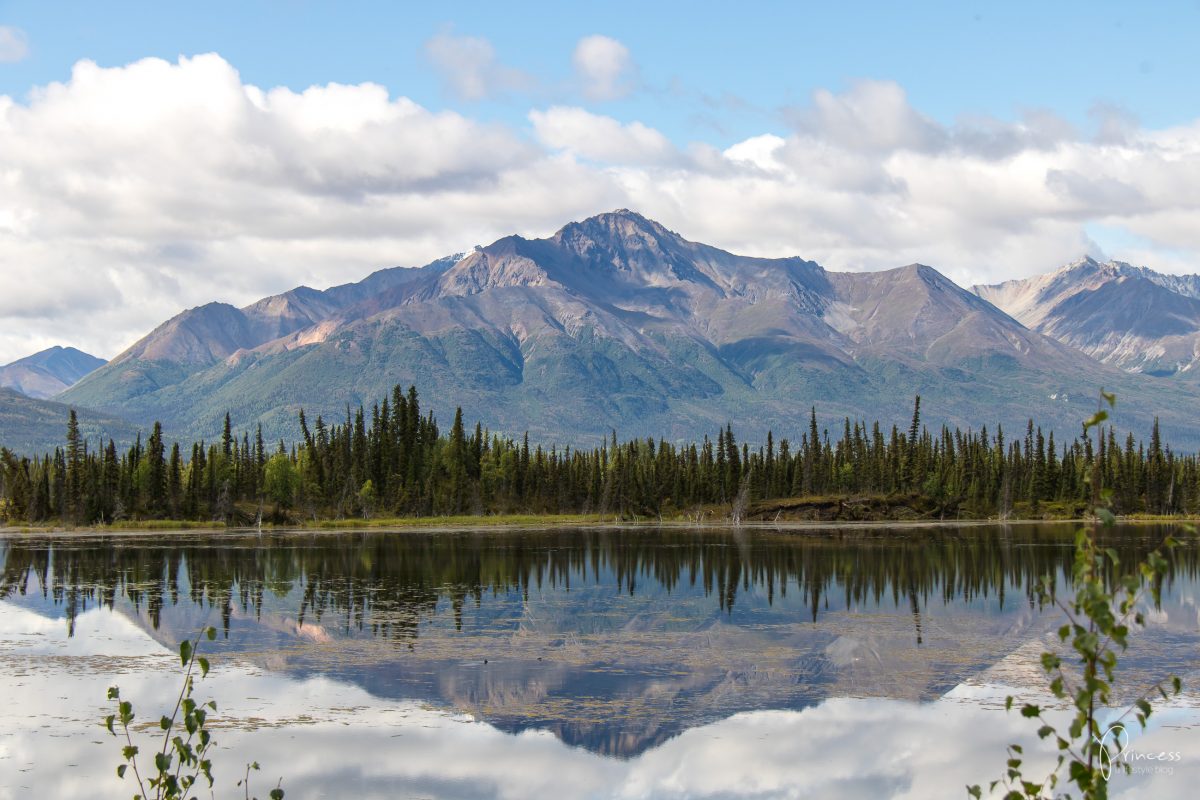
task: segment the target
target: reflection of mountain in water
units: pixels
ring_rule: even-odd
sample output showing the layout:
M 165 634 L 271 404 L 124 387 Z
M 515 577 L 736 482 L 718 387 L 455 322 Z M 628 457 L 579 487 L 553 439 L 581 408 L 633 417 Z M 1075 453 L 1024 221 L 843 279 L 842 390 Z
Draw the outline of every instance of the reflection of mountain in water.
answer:
M 420 699 L 469 711 L 506 730 L 549 729 L 566 742 L 609 754 L 634 755 L 690 727 L 753 708 L 804 708 L 832 696 L 882 696 L 928 700 L 997 662 L 1052 624 L 1035 610 L 1029 588 L 1042 575 L 1069 576 L 1072 550 L 1061 528 L 1029 526 L 1004 530 L 864 531 L 793 535 L 762 531 L 570 530 L 534 532 L 111 536 L 0 540 L 4 566 L 0 596 L 73 618 L 98 603 L 127 613 L 168 646 L 212 622 L 225 630 L 220 649 L 290 675 L 324 674 L 361 685 L 378 697 Z M 1124 563 L 1134 563 L 1160 532 L 1142 528 L 1114 540 Z M 1173 580 L 1196 583 L 1195 552 L 1181 554 Z

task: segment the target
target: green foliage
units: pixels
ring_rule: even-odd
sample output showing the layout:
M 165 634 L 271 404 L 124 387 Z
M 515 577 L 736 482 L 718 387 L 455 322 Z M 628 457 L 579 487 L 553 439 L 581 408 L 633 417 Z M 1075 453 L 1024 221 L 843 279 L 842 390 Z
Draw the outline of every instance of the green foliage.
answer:
M 143 749 L 135 743 L 131 729 L 135 714 L 132 703 L 121 698 L 119 686 L 108 689 L 107 698 L 116 704 L 116 712 L 104 717 L 104 725 L 110 734 L 124 741 L 121 752 L 122 761 L 115 770 L 122 780 L 131 776 L 137 788 L 132 800 L 186 800 L 194 795 L 197 784 L 202 777 L 210 790 L 214 787 L 213 766 L 209 754 L 215 743 L 208 728 L 209 713 L 218 710 L 215 701 L 197 703 L 193 697 L 195 673 L 198 669 L 201 678 L 207 677 L 210 669 L 209 660 L 197 654 L 203 638 L 215 639 L 217 629 L 207 626 L 194 641 L 186 640 L 180 644 L 179 655 L 184 674 L 181 689 L 172 714 L 160 717 L 161 744 L 149 749 L 147 753 L 153 753 L 153 771 L 148 770 L 144 761 L 138 762 Z M 255 762 L 247 766 L 246 777 L 236 785 L 245 789 L 245 797 L 249 798 L 249 770 L 259 770 L 259 765 Z M 284 792 L 279 784 L 269 795 L 270 800 L 282 800 Z
M 378 500 L 378 496 L 373 481 L 369 479 L 362 486 L 357 495 L 362 515 L 365 519 L 370 519 Z
M 1121 562 L 1116 550 L 1099 546 L 1099 531 L 1116 523 L 1110 507 L 1115 491 L 1100 484 L 1097 467 L 1089 478 L 1095 505 L 1094 522 L 1076 534 L 1073 574 L 1074 598 L 1065 602 L 1056 596 L 1053 576 L 1044 576 L 1037 588 L 1040 602 L 1061 609 L 1066 621 L 1057 631 L 1059 641 L 1071 647 L 1070 670 L 1063 654 L 1048 651 L 1041 654 L 1041 666 L 1049 682 L 1048 689 L 1057 700 L 1069 702 L 1074 714 L 1064 729 L 1048 721 L 1047 710 L 1031 702 L 1020 705 L 1020 716 L 1038 721 L 1037 737 L 1054 742 L 1058 753 L 1050 774 L 1032 780 L 1023 773 L 1024 753 L 1018 744 L 1009 745 L 1005 773 L 988 786 L 993 794 L 1000 787 L 1006 800 L 1022 800 L 1055 796 L 1065 768 L 1065 783 L 1074 785 L 1086 800 L 1105 800 L 1114 764 L 1109 744 L 1124 734 L 1124 721 L 1131 713 L 1143 729 L 1152 712 L 1151 697 L 1166 699 L 1181 692 L 1181 680 L 1174 675 L 1165 678 L 1135 700 L 1117 720 L 1102 726 L 1099 717 L 1112 705 L 1116 688 L 1118 655 L 1127 649 L 1131 632 L 1145 623 L 1139 604 L 1148 595 L 1154 604 L 1159 604 L 1162 579 L 1170 569 L 1168 557 L 1179 543 L 1170 535 L 1131 572 L 1120 573 Z M 1104 422 L 1115 405 L 1115 395 L 1101 391 L 1103 405 L 1083 426 L 1084 436 Z M 970 797 L 981 798 L 983 790 L 980 785 L 966 787 Z M 1006 699 L 1006 708 L 1012 710 L 1014 697 Z M 1110 582 L 1105 579 L 1110 567 L 1115 578 Z M 1128 763 L 1117 763 L 1127 771 Z
M 157 424 L 145 445 L 140 439 L 123 454 L 112 443 L 89 449 L 77 426 L 68 425 L 67 446 L 41 457 L 23 458 L 0 448 L 0 514 L 11 523 L 99 524 L 164 519 L 252 524 L 265 500 L 276 504 L 275 521 L 511 514 L 596 514 L 628 517 L 694 516 L 714 507 L 753 512 L 758 503 L 802 497 L 916 497 L 926 517 L 1071 516 L 1092 505 L 1092 486 L 1113 488 L 1106 505 L 1111 514 L 1194 514 L 1200 512 L 1200 457 L 1179 455 L 1163 443 L 1156 423 L 1144 445 L 1129 435 L 1120 443 L 1104 409 L 1090 419 L 1084 434 L 1068 441 L 1029 422 L 1022 437 L 1007 437 L 1002 429 L 973 431 L 923 428 L 919 399 L 906 429 L 844 418 L 835 436 L 820 426 L 814 409 L 797 442 L 767 432 L 765 443 L 749 447 L 728 424 L 700 442 L 678 443 L 647 438 L 620 442 L 615 435 L 594 449 L 547 448 L 466 425 L 460 408 L 447 434 L 422 406 L 415 388 L 398 388 L 369 408 L 348 409 L 338 424 L 298 414 L 303 439 L 267 454 L 261 435 L 236 434 L 231 421 L 217 444 L 193 443 L 190 448 L 168 447 Z
M 297 473 L 294 465 L 289 456 L 282 452 L 271 457 L 265 466 L 264 485 L 267 496 L 283 509 L 291 506 L 297 485 Z

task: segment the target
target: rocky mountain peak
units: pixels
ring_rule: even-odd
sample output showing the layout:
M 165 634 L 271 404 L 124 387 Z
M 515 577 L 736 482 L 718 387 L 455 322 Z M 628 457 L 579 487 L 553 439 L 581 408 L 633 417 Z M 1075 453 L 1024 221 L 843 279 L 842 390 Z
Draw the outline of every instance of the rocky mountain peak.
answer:
M 990 286 L 976 286 L 973 290 L 1029 327 L 1101 360 L 1132 372 L 1148 373 L 1159 376 L 1193 374 L 1200 348 L 1200 276 L 1163 274 L 1148 268 L 1114 260 L 1102 262 L 1087 256 L 1047 274 Z
M 1103 265 L 1093 257 L 1086 254 L 1062 267 L 1057 272 L 1067 272 L 1081 270 L 1095 270 L 1100 269 Z
M 553 281 L 543 266 L 525 252 L 530 242 L 518 236 L 511 236 L 476 250 L 462 259 L 442 275 L 438 282 L 436 293 L 442 296 L 458 296 L 478 294 L 493 289 L 522 286 L 539 287 L 550 285 Z
M 679 281 L 706 281 L 695 266 L 697 252 L 703 249 L 662 225 L 628 209 L 620 209 L 566 225 L 549 240 L 589 268 L 602 272 L 613 272 L 650 285 Z
M 661 245 L 668 242 L 683 243 L 683 238 L 659 223 L 629 209 L 619 209 L 614 211 L 600 214 L 563 226 L 552 238 L 556 241 L 565 243 L 587 238 L 631 245 L 655 243 Z

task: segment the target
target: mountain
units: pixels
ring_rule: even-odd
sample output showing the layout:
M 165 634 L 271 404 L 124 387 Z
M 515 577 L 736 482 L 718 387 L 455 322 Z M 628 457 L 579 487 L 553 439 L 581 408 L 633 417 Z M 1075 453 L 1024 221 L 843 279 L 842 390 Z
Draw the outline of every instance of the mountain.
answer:
M 96 372 L 81 391 L 63 396 L 65 402 L 79 402 L 81 397 L 95 400 L 114 413 L 142 421 L 152 418 L 188 419 L 186 409 L 174 414 L 169 407 L 160 407 L 153 398 L 171 395 L 171 389 L 181 385 L 192 375 L 219 364 L 233 356 L 297 331 L 312 328 L 347 307 L 359 305 L 364 309 L 389 297 L 391 293 L 441 272 L 461 257 L 455 255 L 418 269 L 391 268 L 375 272 L 362 281 L 319 291 L 303 286 L 258 301 L 242 309 L 218 301 L 184 311 L 159 326 L 109 363 L 109 368 Z M 185 430 L 208 430 L 204 427 L 188 422 Z M 223 416 L 224 411 L 210 411 L 208 418 Z
M 1049 274 L 987 286 L 974 286 L 973 291 L 1031 328 L 1085 352 L 1099 360 L 1128 371 L 1158 376 L 1200 377 L 1200 370 L 1194 370 L 1200 357 L 1200 275 L 1181 276 L 1167 275 L 1121 262 L 1101 263 L 1086 257 Z
M 1093 409 L 1101 385 L 1122 396 L 1122 425 L 1146 426 L 1157 413 L 1172 441 L 1200 443 L 1185 409 L 1196 406 L 1197 390 L 1186 385 L 1126 374 L 1028 328 L 981 297 L 962 289 L 931 267 L 916 264 L 877 273 L 835 273 L 802 258 L 754 259 L 691 241 L 633 212 L 623 210 L 568 224 L 546 240 L 513 236 L 419 269 L 391 269 L 325 292 L 302 288 L 238 309 L 217 303 L 181 313 L 62 395 L 61 400 L 144 420 L 158 418 L 180 435 L 212 437 L 229 409 L 238 428 L 262 424 L 268 437 L 298 438 L 297 410 L 341 421 L 348 407 L 380 399 L 395 384 L 417 384 L 428 407 L 446 421 L 461 404 L 467 418 L 515 435 L 527 429 L 537 442 L 592 443 L 616 428 L 621 435 L 662 435 L 672 439 L 699 437 L 730 421 L 750 437 L 763 436 L 767 427 L 795 437 L 813 405 L 827 425 L 845 415 L 907 424 L 914 394 L 921 393 L 927 423 L 1023 427 L 1029 416 L 1070 434 Z
M 21 454 L 43 454 L 64 443 L 70 406 L 48 400 L 32 398 L 8 388 L 0 388 L 0 445 Z M 111 438 L 122 444 L 132 443 L 138 432 L 138 427 L 117 415 L 102 413 L 76 407 L 81 434 L 94 446 Z
M 44 399 L 58 394 L 107 362 L 71 347 L 56 346 L 0 367 L 0 387 L 7 387 L 33 398 Z

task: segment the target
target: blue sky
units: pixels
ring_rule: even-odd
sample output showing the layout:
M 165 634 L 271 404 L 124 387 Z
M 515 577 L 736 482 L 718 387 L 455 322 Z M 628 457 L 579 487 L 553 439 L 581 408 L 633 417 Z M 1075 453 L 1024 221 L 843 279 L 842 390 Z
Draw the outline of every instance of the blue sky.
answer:
M 893 80 L 905 87 L 914 106 L 946 125 L 965 115 L 988 115 L 1008 120 L 1026 109 L 1048 109 L 1083 127 L 1098 104 L 1121 109 L 1152 128 L 1175 124 L 1194 117 L 1195 79 L 1200 73 L 1200 2 L 1022 2 L 814 3 L 610 2 L 590 4 L 548 2 L 366 3 L 266 2 L 156 3 L 144 2 L 66 3 L 22 0 L 0 3 L 0 22 L 26 31 L 31 55 L 0 70 L 0 92 L 20 97 L 33 86 L 66 79 L 74 62 L 84 57 L 114 67 L 151 55 L 173 60 L 180 55 L 217 52 L 234 64 L 248 83 L 302 89 L 313 84 L 377 82 L 428 107 L 468 109 L 475 116 L 520 122 L 531 99 L 551 102 L 569 97 L 571 51 L 579 37 L 600 32 L 628 45 L 647 90 L 600 106 L 615 117 L 641 119 L 679 141 L 698 139 L 718 144 L 780 126 L 779 109 L 805 100 L 815 88 L 837 89 L 858 78 Z M 464 102 L 446 91 L 423 46 L 433 35 L 446 33 L 490 39 L 500 62 L 533 75 L 539 86 L 481 102 Z
M 1200 0 L 1137 6 L 1127 3 L 474 3 L 61 3 L 0 0 L 0 264 L 9 291 L 0 293 L 0 364 L 56 343 L 111 357 L 178 310 L 217 299 L 239 305 L 304 284 L 317 287 L 357 280 L 380 266 L 416 265 L 508 235 L 545 236 L 574 219 L 622 207 L 634 208 L 688 237 L 748 255 L 808 257 L 833 270 L 875 270 L 916 262 L 930 264 L 964 286 L 1045 273 L 1085 254 L 1143 264 L 1169 273 L 1200 272 L 1200 47 Z

